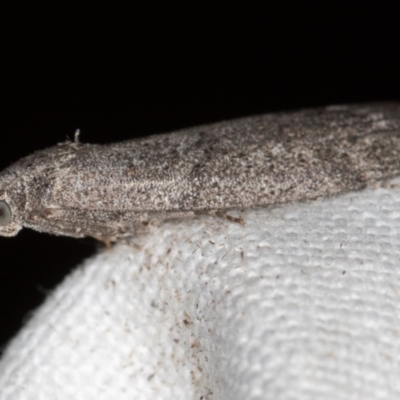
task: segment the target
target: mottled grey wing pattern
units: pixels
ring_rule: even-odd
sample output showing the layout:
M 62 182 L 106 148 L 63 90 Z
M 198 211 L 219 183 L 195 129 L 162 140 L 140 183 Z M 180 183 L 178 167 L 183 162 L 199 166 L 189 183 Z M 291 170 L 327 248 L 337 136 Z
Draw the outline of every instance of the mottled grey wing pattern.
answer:
M 52 233 L 74 236 L 92 236 L 100 239 L 113 241 L 133 234 L 138 225 L 151 219 L 161 219 L 194 215 L 198 213 L 266 206 L 313 199 L 364 188 L 377 180 L 387 179 L 400 174 L 400 105 L 389 104 L 341 106 L 287 113 L 269 114 L 197 127 L 173 133 L 107 145 L 95 145 L 67 142 L 33 154 L 12 165 L 0 175 L 0 224 L 4 214 L 0 235 L 13 236 L 23 226 Z

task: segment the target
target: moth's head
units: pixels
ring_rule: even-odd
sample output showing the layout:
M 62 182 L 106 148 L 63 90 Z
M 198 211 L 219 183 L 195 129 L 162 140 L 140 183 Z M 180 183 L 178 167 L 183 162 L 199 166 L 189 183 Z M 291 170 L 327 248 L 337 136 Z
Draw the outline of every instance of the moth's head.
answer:
M 13 207 L 5 200 L 0 200 L 0 236 L 4 236 L 9 237 L 14 236 L 22 229 L 22 225 L 17 222 L 14 215 L 13 211 Z
M 23 226 L 23 222 L 21 219 L 21 212 L 25 207 L 25 193 L 22 182 L 18 178 L 13 172 L 12 170 L 7 169 L 0 173 L 0 236 L 15 236 Z
M 19 160 L 4 170 L 0 172 L 0 236 L 14 236 L 24 227 L 29 227 L 39 230 L 36 219 L 38 215 L 43 209 L 46 202 L 46 197 L 53 173 L 58 170 L 60 165 L 65 161 L 74 157 L 76 152 L 77 144 L 66 142 L 44 150 L 38 151 L 30 155 Z
M 33 156 L 28 156 L 11 165 L 0 173 L 0 236 L 14 236 L 25 226 L 28 215 L 27 209 L 27 205 L 32 202 L 29 195 L 29 182 L 38 176 L 45 176 L 45 172 L 39 175 L 35 168 Z

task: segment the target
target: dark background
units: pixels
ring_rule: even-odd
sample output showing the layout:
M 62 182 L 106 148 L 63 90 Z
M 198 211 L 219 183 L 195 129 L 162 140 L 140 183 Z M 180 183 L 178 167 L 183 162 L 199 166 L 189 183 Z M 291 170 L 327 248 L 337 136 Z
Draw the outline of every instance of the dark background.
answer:
M 0 123 L 0 170 L 29 153 L 72 137 L 76 128 L 80 128 L 82 142 L 105 143 L 253 114 L 331 104 L 400 99 L 400 70 L 399 65 L 400 39 L 399 14 L 394 2 L 281 2 L 277 5 L 267 1 L 238 3 L 226 1 L 202 2 L 142 1 L 118 2 L 86 1 L 55 2 L 22 4 L 15 2 L 1 6 L 1 37 L 3 41 L 1 56 L 1 93 L 3 100 Z M 0 348 L 17 332 L 26 318 L 78 263 L 98 250 L 98 244 L 90 239 L 75 240 L 23 230 L 14 238 L 0 238 Z

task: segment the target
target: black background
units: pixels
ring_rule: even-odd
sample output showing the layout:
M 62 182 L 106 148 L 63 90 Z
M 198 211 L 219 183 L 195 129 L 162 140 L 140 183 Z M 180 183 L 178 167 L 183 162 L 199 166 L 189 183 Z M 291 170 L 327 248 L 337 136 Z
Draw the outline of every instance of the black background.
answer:
M 2 4 L 0 29 L 3 42 L 1 56 L 3 106 L 0 122 L 0 169 L 26 155 L 72 137 L 76 128 L 80 128 L 82 142 L 105 143 L 253 114 L 330 104 L 400 99 L 400 70 L 399 65 L 400 39 L 399 14 L 394 2 L 280 2 L 278 6 L 272 2 L 171 2 L 132 1 L 126 2 L 78 1 L 37 2 Z M 97 251 L 98 245 L 90 239 L 75 240 L 23 230 L 14 238 L 0 238 L 0 347 L 19 330 L 23 322 L 53 288 L 82 260 Z

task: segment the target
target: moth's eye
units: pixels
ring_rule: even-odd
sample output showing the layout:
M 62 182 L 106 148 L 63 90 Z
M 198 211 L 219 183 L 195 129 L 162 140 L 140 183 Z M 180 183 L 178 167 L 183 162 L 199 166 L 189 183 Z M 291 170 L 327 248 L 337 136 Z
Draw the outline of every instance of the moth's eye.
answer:
M 10 209 L 8 205 L 5 201 L 0 201 L 0 226 L 2 226 L 7 225 L 10 221 L 11 223 L 12 214 Z

